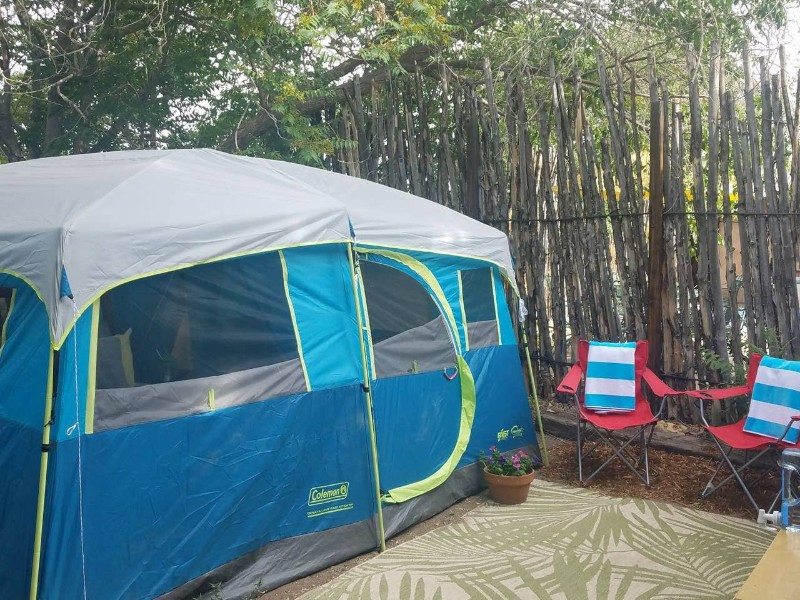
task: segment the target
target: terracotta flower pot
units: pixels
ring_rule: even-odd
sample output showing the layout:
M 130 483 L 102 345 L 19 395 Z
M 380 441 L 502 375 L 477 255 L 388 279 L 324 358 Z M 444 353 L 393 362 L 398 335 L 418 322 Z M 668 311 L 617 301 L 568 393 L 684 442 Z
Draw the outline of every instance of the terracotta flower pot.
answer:
M 527 498 L 529 489 L 531 484 L 535 477 L 535 471 L 523 476 L 506 476 L 493 474 L 484 469 L 484 476 L 488 486 L 490 496 L 496 503 L 513 505 L 523 503 Z

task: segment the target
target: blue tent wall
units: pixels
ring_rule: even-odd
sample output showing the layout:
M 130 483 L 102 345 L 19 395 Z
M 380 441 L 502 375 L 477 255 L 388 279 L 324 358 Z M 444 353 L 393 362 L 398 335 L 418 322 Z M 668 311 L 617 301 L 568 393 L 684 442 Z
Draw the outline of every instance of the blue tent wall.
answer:
M 47 315 L 43 304 L 32 289 L 23 281 L 7 274 L 0 274 L 0 286 L 14 288 L 14 303 L 7 320 L 5 344 L 0 349 L 0 547 L 2 554 L 0 573 L 0 595 L 9 598 L 21 598 L 27 595 L 30 583 L 41 454 L 41 447 L 49 363 L 49 331 Z
M 288 286 L 295 312 L 298 328 L 303 344 L 306 367 L 312 390 L 360 382 L 362 377 L 361 359 L 353 291 L 352 275 L 346 245 L 322 245 L 284 250 L 288 276 Z
M 465 357 L 475 382 L 476 401 L 474 418 L 467 447 L 457 463 L 459 468 L 475 463 L 482 449 L 485 453 L 492 444 L 502 451 L 537 445 L 513 324 L 504 293 L 499 269 L 487 261 L 419 251 L 395 251 L 411 257 L 429 270 L 441 288 L 455 321 L 456 329 L 452 334 L 458 337 L 463 349 L 467 346 L 458 275 L 459 270 L 489 269 L 493 277 L 493 290 L 500 344 L 466 352 Z M 380 379 L 373 383 L 376 431 L 380 462 L 381 486 L 383 491 L 422 480 L 438 469 L 451 454 L 457 438 L 462 398 L 455 379 L 448 388 L 441 372 Z M 412 277 L 433 296 L 430 285 L 413 268 L 379 254 L 369 254 L 371 248 L 361 247 L 367 254 L 368 259 L 395 268 Z M 374 247 L 380 250 L 394 249 Z
M 90 598 L 153 598 L 273 541 L 374 519 L 375 507 L 363 391 L 356 382 L 361 369 L 349 263 L 345 244 L 284 251 L 289 274 L 287 287 L 298 315 L 298 330 L 311 359 L 329 364 L 330 370 L 310 369 L 311 392 L 178 418 L 100 432 L 81 436 L 84 546 L 82 550 L 78 480 L 78 431 L 84 431 L 91 310 L 83 315 L 62 349 L 57 418 L 48 481 L 47 529 L 40 587 L 40 598 L 81 597 L 83 582 L 82 552 L 85 557 L 86 583 Z M 360 549 L 376 544 L 373 530 L 361 529 Z M 314 490 L 340 490 L 332 501 L 313 497 Z M 77 398 L 74 373 L 77 341 Z M 76 414 L 81 416 L 80 429 L 74 427 Z M 314 277 L 311 285 L 302 279 Z
M 462 399 L 460 379 L 447 380 L 441 371 L 413 374 L 376 380 L 373 385 L 376 432 L 380 465 L 380 480 L 382 489 L 386 491 L 423 480 L 437 470 L 450 456 L 458 438 Z
M 143 598 L 158 596 L 274 541 L 372 521 L 376 512 L 364 396 L 360 386 L 361 360 L 346 245 L 333 245 L 283 250 L 288 275 L 286 284 L 296 315 L 311 391 L 189 416 L 81 436 L 84 549 L 79 518 L 78 432 L 84 432 L 92 309 L 83 314 L 61 350 L 58 394 L 48 481 L 44 550 L 39 598 L 81 597 L 83 583 L 82 554 L 85 558 L 87 588 L 90 597 Z M 467 352 L 465 358 L 475 380 L 477 404 L 469 442 L 458 467 L 474 464 L 480 451 L 495 443 L 502 451 L 536 443 L 510 317 L 496 267 L 481 261 L 418 252 L 410 253 L 433 272 L 455 317 L 460 343 L 466 339 L 458 289 L 458 269 L 493 268 L 501 344 Z M 458 378 L 449 382 L 440 371 L 385 379 L 373 383 L 381 472 L 391 473 L 382 484 L 384 490 L 425 478 L 449 457 L 457 436 L 462 397 Z M 347 483 L 347 500 L 309 505 L 311 489 Z M 415 423 L 423 405 L 434 402 L 437 419 Z M 364 529 L 360 548 L 374 546 L 374 530 Z M 38 438 L 31 445 L 38 466 Z M 35 480 L 39 470 L 29 467 Z
M 476 462 L 481 450 L 488 454 L 488 448 L 495 444 L 501 453 L 530 445 L 537 446 L 537 436 L 535 431 L 531 412 L 527 399 L 527 393 L 520 364 L 518 347 L 511 345 L 488 347 L 468 352 L 466 357 L 475 381 L 477 401 L 473 429 L 469 444 L 458 466 L 464 466 Z
M 78 320 L 59 351 L 58 358 L 58 373 L 55 383 L 53 413 L 54 421 L 51 427 L 51 443 L 45 492 L 45 511 L 43 527 L 42 556 L 40 563 L 39 588 L 39 598 L 50 599 L 65 597 L 82 597 L 80 583 L 82 579 L 79 514 L 77 441 L 79 436 L 85 443 L 84 431 L 92 314 L 94 309 L 90 308 Z M 86 457 L 83 451 L 84 467 Z
M 85 551 L 89 597 L 150 599 L 272 541 L 369 519 L 375 511 L 365 443 L 361 389 L 351 386 L 259 402 L 204 414 L 87 435 L 82 448 L 83 459 Z M 76 485 L 77 442 L 73 440 L 58 445 L 55 476 L 52 526 L 42 584 L 42 598 L 81 597 L 81 558 Z M 347 497 L 328 504 L 309 505 L 312 488 L 347 484 Z

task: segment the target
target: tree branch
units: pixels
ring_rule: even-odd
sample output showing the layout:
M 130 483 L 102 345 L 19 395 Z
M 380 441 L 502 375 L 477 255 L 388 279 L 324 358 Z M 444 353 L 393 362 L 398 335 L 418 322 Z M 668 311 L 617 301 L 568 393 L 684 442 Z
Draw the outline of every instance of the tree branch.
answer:
M 6 37 L 3 33 L 8 24 L 4 19 L 0 19 L 0 73 L 2 73 L 2 87 L 0 91 L 0 143 L 7 158 L 10 162 L 20 161 L 24 159 L 24 154 L 17 138 L 15 130 L 15 124 L 11 108 L 11 87 L 10 83 L 11 71 L 11 50 L 8 44 Z
M 230 152 L 245 149 L 254 139 L 270 130 L 274 117 L 266 110 L 246 120 L 220 145 L 220 149 Z M 302 114 L 309 115 L 317 113 L 327 107 L 340 102 L 344 99 L 344 89 L 352 87 L 352 81 L 347 81 L 332 89 L 330 94 L 299 102 L 295 108 Z M 427 63 L 442 48 L 431 46 L 417 45 L 407 50 L 398 60 L 399 66 L 408 71 L 412 70 L 417 63 Z M 497 0 L 489 0 L 477 10 L 473 21 L 463 30 L 468 33 L 483 26 L 502 9 L 508 8 L 508 3 Z M 349 74 L 358 67 L 367 63 L 362 57 L 352 57 L 333 67 L 322 76 L 323 81 L 332 82 Z M 389 76 L 389 67 L 383 67 L 367 72 L 361 76 L 361 90 L 366 94 L 373 82 L 384 82 Z

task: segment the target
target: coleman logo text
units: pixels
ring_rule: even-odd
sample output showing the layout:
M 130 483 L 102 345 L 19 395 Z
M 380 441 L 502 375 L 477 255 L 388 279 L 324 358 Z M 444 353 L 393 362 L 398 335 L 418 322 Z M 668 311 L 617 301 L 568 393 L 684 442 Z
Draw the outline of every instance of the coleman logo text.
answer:
M 308 505 L 312 506 L 335 501 L 341 501 L 347 498 L 349 490 L 349 481 L 339 483 L 315 487 L 311 489 L 309 494 Z

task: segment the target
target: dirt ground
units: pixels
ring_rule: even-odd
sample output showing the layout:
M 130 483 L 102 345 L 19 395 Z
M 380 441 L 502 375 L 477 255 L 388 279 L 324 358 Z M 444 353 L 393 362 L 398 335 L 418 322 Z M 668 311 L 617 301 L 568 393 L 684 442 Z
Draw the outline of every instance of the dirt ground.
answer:
M 755 519 L 754 511 L 735 481 L 731 481 L 705 501 L 697 497 L 716 467 L 716 463 L 711 459 L 668 452 L 651 448 L 649 452 L 652 484 L 649 489 L 642 483 L 617 460 L 612 463 L 585 487 L 610 496 L 619 497 L 634 497 L 667 502 L 702 510 L 749 519 Z M 548 481 L 578 486 L 575 443 L 548 436 L 549 466 L 541 468 L 536 476 Z M 362 562 L 376 556 L 377 552 L 369 552 L 273 590 L 260 597 L 259 600 L 294 600 L 304 593 L 337 577 Z M 414 526 L 387 542 L 387 547 L 393 547 L 427 532 L 459 521 L 463 515 L 489 500 L 485 492 L 461 501 L 438 515 Z M 760 482 L 754 495 L 760 506 L 768 507 L 781 485 L 778 474 L 769 474 Z M 611 450 L 600 449 L 583 464 L 591 472 L 611 454 Z
M 607 495 L 617 497 L 630 496 L 651 500 L 662 501 L 701 510 L 748 519 L 755 519 L 756 513 L 736 482 L 731 480 L 707 499 L 700 499 L 699 494 L 716 468 L 716 461 L 711 459 L 668 452 L 651 448 L 649 452 L 651 479 L 651 487 L 647 487 L 618 460 L 611 463 L 584 487 Z M 578 486 L 575 442 L 562 443 L 550 448 L 550 466 L 542 469 L 541 478 L 551 481 Z M 780 477 L 777 472 L 769 472 L 757 486 L 750 487 L 759 506 L 767 508 L 779 491 Z M 584 462 L 585 473 L 590 473 L 611 455 L 611 451 L 604 448 Z M 730 472 L 723 469 L 725 476 Z

